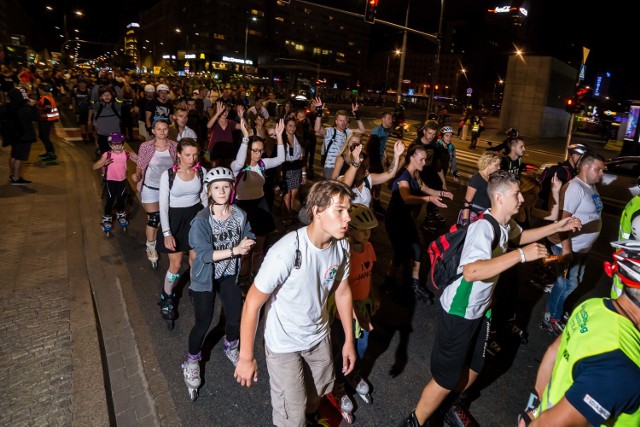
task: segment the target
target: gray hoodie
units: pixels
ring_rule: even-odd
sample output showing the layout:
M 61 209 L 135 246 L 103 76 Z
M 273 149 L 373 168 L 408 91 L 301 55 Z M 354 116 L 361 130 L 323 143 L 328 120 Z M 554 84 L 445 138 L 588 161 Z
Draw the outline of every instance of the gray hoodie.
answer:
M 201 210 L 191 222 L 189 234 L 189 243 L 196 253 L 191 270 L 191 276 L 190 289 L 197 292 L 212 291 L 214 277 L 218 279 L 232 275 L 237 276 L 240 270 L 240 256 L 213 262 L 213 251 L 228 249 L 237 245 L 245 237 L 256 239 L 252 231 L 245 212 L 233 204 L 231 214 L 223 223 L 213 219 L 208 206 Z

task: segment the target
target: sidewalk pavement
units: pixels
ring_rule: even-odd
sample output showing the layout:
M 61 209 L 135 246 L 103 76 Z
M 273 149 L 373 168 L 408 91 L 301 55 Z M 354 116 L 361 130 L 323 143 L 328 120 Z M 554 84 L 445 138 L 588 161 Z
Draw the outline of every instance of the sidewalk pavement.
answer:
M 27 186 L 8 185 L 8 162 L 10 147 L 0 148 L 0 196 L 2 208 L 0 212 L 0 250 L 4 255 L 4 261 L 0 266 L 0 338 L 3 342 L 0 359 L 0 425 L 38 425 L 147 426 L 179 424 L 166 382 L 155 360 L 140 360 L 139 345 L 147 345 L 138 307 L 126 307 L 124 294 L 131 291 L 131 281 L 120 253 L 114 243 L 103 237 L 99 227 L 102 208 L 101 189 L 91 168 L 92 159 L 86 148 L 52 134 L 59 161 L 58 165 L 44 166 L 36 157 L 43 150 L 40 142 L 33 144 L 31 154 L 22 174 L 34 184 Z M 62 130 L 57 123 L 56 131 Z

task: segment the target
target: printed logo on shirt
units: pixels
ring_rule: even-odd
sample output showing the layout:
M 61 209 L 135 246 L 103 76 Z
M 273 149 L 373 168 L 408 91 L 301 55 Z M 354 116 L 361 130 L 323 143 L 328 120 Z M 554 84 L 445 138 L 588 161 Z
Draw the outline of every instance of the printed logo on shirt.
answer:
M 597 212 L 599 216 L 600 215 L 603 209 L 603 204 L 599 194 L 593 194 L 592 197 Z
M 336 275 L 338 271 L 338 265 L 333 265 L 335 266 L 332 266 L 325 272 L 324 277 L 324 281 L 327 282 L 332 282 L 335 278 Z
M 607 420 L 610 417 L 611 413 L 607 410 L 588 394 L 586 394 L 583 399 L 583 400 L 592 410 L 603 418 L 603 420 Z

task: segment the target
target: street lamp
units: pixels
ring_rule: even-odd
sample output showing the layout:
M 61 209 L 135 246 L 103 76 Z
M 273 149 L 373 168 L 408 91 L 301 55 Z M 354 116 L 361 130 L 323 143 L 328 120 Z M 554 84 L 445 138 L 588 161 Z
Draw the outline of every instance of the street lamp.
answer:
M 385 76 L 385 84 L 384 89 L 385 87 L 385 94 L 389 86 L 388 85 L 389 71 L 390 61 L 391 55 L 387 55 L 386 73 Z M 400 49 L 395 49 L 393 53 L 397 56 L 398 56 L 402 53 Z
M 246 72 L 247 56 L 248 46 L 249 26 L 251 22 L 255 22 L 258 20 L 257 19 L 254 15 L 247 23 L 245 29 L 245 37 L 244 58 L 244 64 L 243 68 Z
M 454 93 L 454 99 L 456 103 L 458 100 L 458 83 L 460 74 L 464 75 L 466 80 L 468 81 L 466 74 L 467 71 L 464 67 L 462 68 L 456 72 L 455 86 Z

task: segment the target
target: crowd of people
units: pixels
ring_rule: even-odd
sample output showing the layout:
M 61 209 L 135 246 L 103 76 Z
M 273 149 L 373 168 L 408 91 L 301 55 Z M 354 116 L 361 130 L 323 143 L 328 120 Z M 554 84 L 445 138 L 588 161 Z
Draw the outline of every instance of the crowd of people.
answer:
M 358 370 L 380 301 L 371 279 L 376 256 L 370 237 L 382 216 L 393 253 L 381 291 L 391 293 L 410 291 L 413 299 L 433 304 L 435 296 L 420 274 L 427 240 L 447 230 L 440 212 L 453 197 L 446 178 L 459 182 L 452 126 L 429 119 L 419 127 L 417 138 L 407 147 L 403 141 L 390 142 L 393 112 L 384 112 L 375 128 L 367 130 L 355 102 L 349 111 L 337 110 L 332 126 L 322 126 L 324 100 L 313 98 L 310 111 L 294 110 L 289 102 L 276 109 L 273 93 L 257 89 L 251 99 L 244 88 L 224 89 L 212 98 L 208 87 L 188 80 L 136 79 L 104 69 L 94 78 L 77 74 L 3 73 L 8 102 L 3 108 L 2 133 L 5 145 L 11 145 L 9 184 L 30 184 L 22 175 L 22 166 L 36 137 L 34 120 L 45 149 L 41 158 L 50 163 L 57 159 L 49 136 L 62 104 L 74 110 L 84 142 L 96 144 L 94 169 L 103 171 L 106 199 L 102 224 L 105 235 L 113 229 L 113 208 L 120 227 L 128 227 L 125 204 L 128 160 L 137 164 L 132 179 L 147 217 L 145 229 L 146 256 L 155 269 L 162 253 L 169 263 L 159 293 L 161 315 L 171 330 L 176 319 L 176 289 L 187 253 L 190 295 L 195 317 L 182 370 L 191 399 L 198 398 L 203 341 L 212 322 L 216 295 L 220 297 L 226 319 L 223 352 L 234 366 L 238 384 L 248 387 L 259 378 L 253 346 L 263 308 L 265 348 L 275 426 L 317 425 L 320 399 L 327 395 L 349 423 L 354 420 L 349 388 L 367 401 L 371 386 Z M 614 300 L 585 302 L 571 315 L 565 301 L 582 280 L 588 254 L 601 229 L 602 204 L 595 186 L 603 177 L 604 159 L 580 143 L 569 146 L 569 158 L 535 181 L 524 174 L 525 139 L 513 128 L 504 143 L 480 155 L 477 173 L 470 178 L 457 222 L 468 229 L 456 278 L 439 296 L 440 319 L 430 361 L 432 375 L 414 411 L 400 425 L 411 427 L 425 426 L 440 407 L 450 425 L 474 425 L 465 396 L 483 368 L 487 346 L 497 326 L 514 330 L 514 284 L 519 264 L 554 256 L 552 285 L 540 327 L 558 337 L 543 359 L 535 389 L 541 400 L 521 414 L 520 423 L 535 425 L 576 425 L 639 422 L 640 298 L 632 255 L 619 256 Z M 590 336 L 588 351 L 569 338 L 587 327 L 592 312 L 598 328 L 607 320 L 619 325 L 619 332 L 607 335 L 604 348 Z M 474 116 L 469 119 L 474 149 L 483 123 Z M 636 212 L 627 212 L 623 238 L 631 238 Z M 392 194 L 386 208 L 381 205 L 380 190 L 385 183 Z M 611 391 L 623 376 L 634 384 L 624 390 Z M 124 148 L 137 137 L 141 140 L 137 153 Z M 321 145 L 321 159 L 315 159 L 316 138 Z M 274 243 L 269 241 L 277 230 L 285 234 Z M 276 200 L 280 202 L 279 222 L 275 214 Z M 631 265 L 633 272 L 623 275 L 623 267 Z M 358 130 L 348 127 L 351 116 Z

